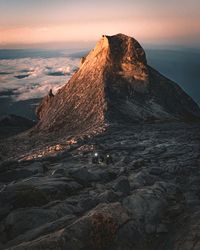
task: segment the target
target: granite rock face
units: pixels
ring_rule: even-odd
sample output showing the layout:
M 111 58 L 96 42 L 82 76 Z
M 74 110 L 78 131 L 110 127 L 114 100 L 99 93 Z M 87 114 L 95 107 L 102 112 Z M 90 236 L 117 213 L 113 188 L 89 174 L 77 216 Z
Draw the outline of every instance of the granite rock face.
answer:
M 94 49 L 85 57 L 81 61 L 81 65 L 79 69 L 64 87 L 60 89 L 54 97 L 46 97 L 39 108 L 39 114 L 40 121 L 37 126 L 36 131 L 52 131 L 63 130 L 67 132 L 72 131 L 82 131 L 89 128 L 115 122 L 126 123 L 141 121 L 191 120 L 200 120 L 200 109 L 192 99 L 175 83 L 163 76 L 158 72 L 149 66 L 147 62 L 145 52 L 141 46 L 135 39 L 122 34 L 112 36 L 103 36 Z
M 73 76 L 69 82 L 54 95 L 50 92 L 37 109 L 39 122 L 31 131 L 3 141 L 0 145 L 1 159 L 0 165 L 0 250 L 55 250 L 84 250 L 88 249 L 99 250 L 173 250 L 198 250 L 200 246 L 200 169 L 200 112 L 198 106 L 177 85 L 158 73 L 147 64 L 145 53 L 137 41 L 132 38 L 121 34 L 114 36 L 103 36 L 93 51 L 86 57 L 82 59 L 80 68 Z M 184 121 L 196 121 L 188 123 Z

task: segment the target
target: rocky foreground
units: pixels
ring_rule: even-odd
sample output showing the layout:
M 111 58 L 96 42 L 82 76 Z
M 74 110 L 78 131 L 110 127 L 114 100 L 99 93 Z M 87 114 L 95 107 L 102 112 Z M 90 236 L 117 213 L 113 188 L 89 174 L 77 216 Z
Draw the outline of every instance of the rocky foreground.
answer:
M 105 249 L 130 250 L 134 249 L 151 250 L 196 250 L 200 248 L 200 124 L 168 123 L 164 124 L 152 124 L 128 126 L 112 126 L 105 132 L 90 139 L 77 142 L 66 150 L 53 157 L 48 157 L 27 161 L 3 161 L 0 166 L 0 249 L 25 250 L 57 249 L 62 250 L 79 249 L 96 250 Z M 94 164 L 91 160 L 95 151 L 102 155 L 109 154 L 113 159 L 113 164 Z

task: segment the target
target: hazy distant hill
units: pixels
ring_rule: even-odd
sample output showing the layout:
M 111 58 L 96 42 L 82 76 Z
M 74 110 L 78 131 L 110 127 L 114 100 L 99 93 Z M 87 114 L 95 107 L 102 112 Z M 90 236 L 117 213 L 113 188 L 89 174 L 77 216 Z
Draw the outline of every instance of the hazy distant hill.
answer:
M 200 58 L 200 51 L 191 49 L 191 50 L 187 49 L 179 50 L 164 50 L 148 49 L 146 51 L 149 64 L 154 67 L 162 73 L 179 84 L 200 106 L 200 87 L 199 80 Z

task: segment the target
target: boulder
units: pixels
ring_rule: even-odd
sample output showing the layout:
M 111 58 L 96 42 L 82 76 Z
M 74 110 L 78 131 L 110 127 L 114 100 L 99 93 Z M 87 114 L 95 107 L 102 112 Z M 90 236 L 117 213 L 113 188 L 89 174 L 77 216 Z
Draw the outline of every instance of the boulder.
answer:
M 120 192 L 124 195 L 128 195 L 130 192 L 130 186 L 128 178 L 124 176 L 122 176 L 118 178 L 114 186 L 113 187 L 115 191 Z

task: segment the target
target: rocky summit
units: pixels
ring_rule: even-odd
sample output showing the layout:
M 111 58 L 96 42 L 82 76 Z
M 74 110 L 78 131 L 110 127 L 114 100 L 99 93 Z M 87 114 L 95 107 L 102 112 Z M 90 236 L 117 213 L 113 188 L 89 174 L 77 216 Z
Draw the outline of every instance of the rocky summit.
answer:
M 113 36 L 103 36 L 94 50 L 81 60 L 80 68 L 65 86 L 56 93 L 50 91 L 36 110 L 39 121 L 35 126 L 23 133 L 0 140 L 0 250 L 132 250 L 200 250 L 200 120 L 200 109 L 189 96 L 176 84 L 163 76 L 147 64 L 145 52 L 135 39 L 120 34 Z M 3 119 L 3 126 L 12 123 L 7 119 Z
M 130 123 L 142 121 L 200 120 L 200 110 L 194 101 L 175 83 L 171 81 L 149 66 L 146 59 L 145 51 L 135 39 L 122 34 L 111 36 L 103 36 L 96 46 L 86 57 L 82 58 L 80 67 L 67 84 L 61 88 L 55 96 L 51 95 L 45 98 L 38 109 L 37 115 L 40 120 L 37 126 L 37 131 L 59 131 L 63 130 L 66 132 L 78 130 L 79 131 L 109 123 L 117 122 L 124 123 Z

